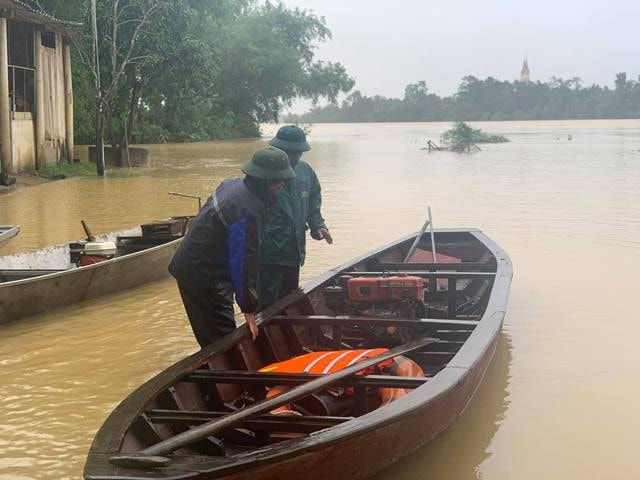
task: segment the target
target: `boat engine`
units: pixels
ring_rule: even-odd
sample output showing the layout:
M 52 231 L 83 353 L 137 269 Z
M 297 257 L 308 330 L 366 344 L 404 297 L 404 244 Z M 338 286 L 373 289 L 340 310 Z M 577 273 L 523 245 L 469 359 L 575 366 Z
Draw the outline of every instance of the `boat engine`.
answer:
M 324 290 L 326 303 L 337 315 L 346 314 L 350 316 L 393 319 L 416 319 L 426 316 L 426 305 L 424 301 L 424 291 L 425 287 L 423 278 L 409 275 L 396 275 L 376 277 L 359 277 L 343 276 L 339 278 L 339 285 L 326 287 Z M 415 335 L 416 328 L 411 327 L 379 326 L 367 326 L 369 335 L 375 337 L 379 346 L 390 345 L 396 345 L 398 341 L 405 342 L 411 340 Z
M 112 258 L 115 256 L 117 249 L 115 242 L 111 241 L 81 241 L 77 242 L 69 243 L 70 259 L 71 263 L 72 263 L 79 267 L 95 264 Z

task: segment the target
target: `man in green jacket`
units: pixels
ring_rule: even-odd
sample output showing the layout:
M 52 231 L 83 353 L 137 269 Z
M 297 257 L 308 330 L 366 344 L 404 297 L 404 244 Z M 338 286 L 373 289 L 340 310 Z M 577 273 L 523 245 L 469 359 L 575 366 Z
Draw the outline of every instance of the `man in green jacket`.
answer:
M 295 179 L 287 183 L 277 194 L 276 203 L 267 213 L 262 247 L 259 302 L 262 310 L 299 287 L 299 267 L 304 264 L 305 256 L 306 230 L 309 229 L 311 237 L 317 240 L 324 240 L 329 244 L 334 243 L 321 213 L 321 190 L 319 181 L 312 167 L 300 159 L 303 152 L 310 150 L 304 131 L 295 125 L 282 126 L 269 144 L 285 151 L 296 174 Z

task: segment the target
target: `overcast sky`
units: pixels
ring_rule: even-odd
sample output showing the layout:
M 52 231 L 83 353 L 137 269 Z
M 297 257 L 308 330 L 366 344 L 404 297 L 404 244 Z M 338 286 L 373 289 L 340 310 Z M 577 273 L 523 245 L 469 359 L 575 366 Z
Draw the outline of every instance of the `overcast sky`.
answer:
M 640 0 L 597 0 L 496 0 L 490 1 L 468 0 L 283 0 L 284 5 L 311 10 L 324 18 L 333 35 L 332 40 L 318 47 L 317 59 L 341 62 L 356 80 L 356 87 L 366 95 L 380 94 L 385 96 L 402 97 L 405 85 L 424 79 L 430 91 L 442 96 L 454 93 L 462 77 L 468 74 L 481 78 L 492 76 L 506 81 L 518 78 L 524 56 L 528 57 L 532 80 L 547 81 L 553 75 L 564 78 L 581 77 L 584 84 L 612 85 L 617 72 L 626 71 L 629 78 L 637 78 L 640 71 Z M 294 111 L 306 111 L 305 104 L 294 106 Z

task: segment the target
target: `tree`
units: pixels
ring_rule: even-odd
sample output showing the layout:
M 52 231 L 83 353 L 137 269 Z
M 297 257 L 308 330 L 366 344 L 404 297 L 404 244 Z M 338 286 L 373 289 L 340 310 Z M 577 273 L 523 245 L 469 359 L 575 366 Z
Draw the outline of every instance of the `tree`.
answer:
M 427 92 L 425 81 L 407 85 L 403 99 L 386 98 L 381 96 L 365 97 L 357 91 L 345 99 L 341 107 L 316 108 L 298 118 L 302 122 L 335 121 L 411 121 L 545 119 L 591 118 L 640 118 L 640 80 L 627 80 L 626 73 L 616 75 L 616 90 L 594 85 L 584 88 L 579 77 L 567 79 L 552 77 L 548 83 L 537 82 L 503 81 L 490 77 L 483 80 L 470 75 L 463 78 L 455 95 L 442 98 Z
M 220 42 L 220 75 L 217 87 L 223 108 L 235 114 L 239 122 L 255 128 L 259 122 L 277 120 L 281 109 L 298 97 L 309 98 L 316 102 L 323 96 L 334 102 L 339 93 L 349 91 L 355 82 L 347 75 L 343 66 L 337 63 L 314 61 L 314 44 L 329 39 L 331 34 L 324 20 L 304 10 L 287 8 L 280 4 L 275 5 L 268 2 L 261 4 L 252 2 L 238 18 L 238 22 L 228 28 Z
M 287 8 L 280 4 L 251 0 L 97 0 L 100 53 L 100 70 L 92 59 L 89 0 L 49 0 L 46 5 L 61 18 L 80 20 L 83 24 L 81 34 L 75 41 L 79 61 L 74 62 L 74 75 L 77 116 L 86 120 L 77 131 L 87 137 L 86 118 L 94 114 L 97 128 L 95 134 L 99 142 L 99 130 L 103 130 L 123 164 L 127 164 L 129 143 L 133 141 L 187 141 L 259 135 L 258 123 L 277 119 L 282 108 L 300 96 L 316 102 L 323 97 L 334 103 L 339 94 L 350 90 L 354 83 L 341 64 L 315 60 L 315 45 L 330 38 L 330 32 L 323 19 L 305 10 Z M 99 73 L 104 87 L 98 95 L 95 83 Z M 95 96 L 96 102 L 86 100 Z

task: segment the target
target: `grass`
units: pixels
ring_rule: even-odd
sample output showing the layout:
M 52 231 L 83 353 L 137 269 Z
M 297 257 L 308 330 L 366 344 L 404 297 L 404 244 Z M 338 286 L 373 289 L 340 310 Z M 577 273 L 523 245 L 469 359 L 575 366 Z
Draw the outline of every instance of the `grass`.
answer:
M 69 163 L 58 163 L 50 165 L 47 165 L 34 173 L 44 178 L 53 179 L 57 179 L 75 176 L 93 176 L 97 175 L 96 171 L 96 167 L 94 163 L 87 162 Z
M 97 172 L 95 163 L 84 161 L 79 162 L 67 163 L 67 162 L 48 165 L 36 171 L 30 172 L 41 177 L 54 180 L 78 176 L 97 176 Z M 112 178 L 126 178 L 136 176 L 137 173 L 128 168 L 110 168 L 105 171 L 105 176 Z

